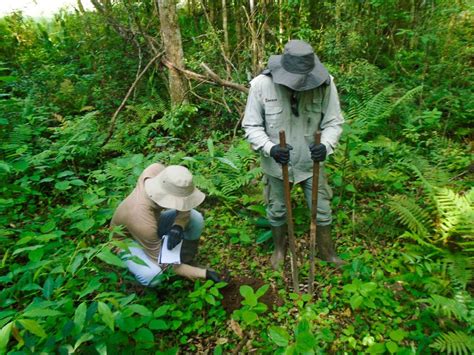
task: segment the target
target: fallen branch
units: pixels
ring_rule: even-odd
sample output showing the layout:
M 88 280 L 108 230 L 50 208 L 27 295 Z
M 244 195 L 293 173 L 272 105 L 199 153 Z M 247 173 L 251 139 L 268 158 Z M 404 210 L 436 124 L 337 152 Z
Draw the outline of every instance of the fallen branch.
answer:
M 180 72 L 189 78 L 211 84 L 215 84 L 231 88 L 248 94 L 249 89 L 243 85 L 220 78 L 220 77 L 205 64 L 201 62 L 201 66 L 205 71 L 207 75 L 200 74 L 177 66 L 165 59 L 163 59 L 162 62 L 167 68 L 176 70 Z
M 135 80 L 130 87 L 127 93 L 122 101 L 120 105 L 114 113 L 111 120 L 109 129 L 108 134 L 101 146 L 103 147 L 108 143 L 112 136 L 115 128 L 115 125 L 118 115 L 125 105 L 128 99 L 140 80 L 152 64 L 165 53 L 161 52 L 156 55 L 150 60 L 142 71 L 136 76 Z

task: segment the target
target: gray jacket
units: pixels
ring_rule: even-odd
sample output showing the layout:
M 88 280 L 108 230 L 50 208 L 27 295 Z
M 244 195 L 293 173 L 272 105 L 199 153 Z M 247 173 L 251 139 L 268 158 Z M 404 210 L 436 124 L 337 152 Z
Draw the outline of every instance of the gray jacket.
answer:
M 332 77 L 329 85 L 324 85 L 312 90 L 297 92 L 299 116 L 293 115 L 290 102 L 291 90 L 285 86 L 273 83 L 271 76 L 261 74 L 252 80 L 244 117 L 242 124 L 247 139 L 251 144 L 253 149 L 261 153 L 261 164 L 265 174 L 282 179 L 281 166 L 270 157 L 270 150 L 274 145 L 279 143 L 279 133 L 281 129 L 285 130 L 287 143 L 294 147 L 290 154 L 289 175 L 291 181 L 297 183 L 307 179 L 312 176 L 312 168 L 313 164 L 310 154 L 309 145 L 313 142 L 314 132 L 319 129 L 323 132 L 321 142 L 326 146 L 328 155 L 332 153 L 338 143 L 342 130 L 343 118 L 340 106 L 337 90 Z

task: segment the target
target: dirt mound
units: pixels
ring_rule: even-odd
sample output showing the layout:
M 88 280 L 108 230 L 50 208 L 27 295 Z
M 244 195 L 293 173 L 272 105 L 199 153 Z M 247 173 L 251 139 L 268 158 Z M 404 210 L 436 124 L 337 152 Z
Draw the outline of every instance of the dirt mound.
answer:
M 241 295 L 239 290 L 241 285 L 247 285 L 251 287 L 256 291 L 264 284 L 263 280 L 254 278 L 246 277 L 237 277 L 232 279 L 228 286 L 220 290 L 224 297 L 222 301 L 222 304 L 225 310 L 229 313 L 231 313 L 235 310 L 241 308 L 241 301 L 244 299 Z M 279 296 L 275 289 L 274 290 L 271 286 L 263 296 L 259 298 L 259 302 L 266 304 L 271 311 L 276 307 L 283 305 L 283 300 Z

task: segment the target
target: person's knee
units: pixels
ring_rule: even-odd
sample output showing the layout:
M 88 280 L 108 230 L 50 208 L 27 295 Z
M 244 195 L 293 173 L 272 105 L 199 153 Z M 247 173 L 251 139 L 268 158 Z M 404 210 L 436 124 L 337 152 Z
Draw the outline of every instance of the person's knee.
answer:
M 323 199 L 318 201 L 317 218 L 317 224 L 323 226 L 331 224 L 332 220 L 332 214 L 331 210 L 330 201 L 325 199 Z
M 143 268 L 140 272 L 135 275 L 136 279 L 144 286 L 151 287 L 156 286 L 157 283 L 155 279 L 162 272 L 161 268 L 157 267 L 158 268 Z
M 285 206 L 277 203 L 273 203 L 275 204 L 269 204 L 267 207 L 267 217 L 269 222 L 271 226 L 277 227 L 282 225 L 287 222 L 286 221 L 286 210 Z
M 199 239 L 202 233 L 204 226 L 204 219 L 203 215 L 199 212 L 194 209 L 190 211 L 190 220 L 187 227 L 185 229 L 185 238 L 189 240 L 194 240 Z

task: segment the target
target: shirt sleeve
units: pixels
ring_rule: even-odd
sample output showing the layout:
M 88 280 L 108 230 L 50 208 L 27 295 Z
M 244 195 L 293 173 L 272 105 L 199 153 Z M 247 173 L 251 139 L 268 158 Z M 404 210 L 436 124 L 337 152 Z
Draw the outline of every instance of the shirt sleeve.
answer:
M 245 137 L 249 142 L 254 150 L 257 151 L 262 150 L 265 156 L 270 156 L 270 150 L 275 144 L 270 139 L 265 130 L 264 113 L 264 108 L 259 93 L 259 89 L 257 85 L 251 85 L 245 110 L 242 126 L 245 132 Z
M 337 90 L 332 77 L 329 87 L 326 90 L 323 102 L 323 110 L 324 116 L 321 122 L 321 129 L 322 131 L 321 142 L 326 146 L 328 155 L 332 154 L 338 142 L 342 132 L 342 126 L 344 121 L 341 109 Z

